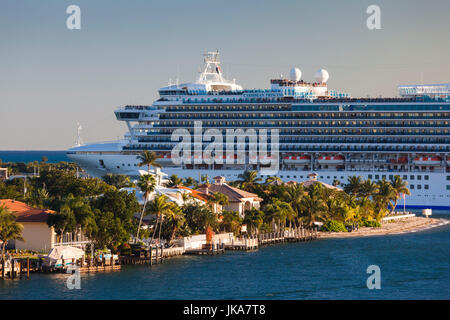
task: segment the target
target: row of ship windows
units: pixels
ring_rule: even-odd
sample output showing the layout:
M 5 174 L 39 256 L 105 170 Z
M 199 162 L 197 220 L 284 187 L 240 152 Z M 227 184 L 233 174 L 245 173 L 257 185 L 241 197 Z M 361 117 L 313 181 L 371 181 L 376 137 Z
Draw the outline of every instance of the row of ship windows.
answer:
M 378 129 L 279 129 L 279 135 L 303 135 L 307 134 L 311 135 L 318 134 L 322 135 L 325 134 L 342 134 L 367 135 L 401 135 L 420 134 L 424 135 L 437 134 L 437 135 L 441 134 L 445 135 L 449 134 L 449 129 L 382 129 L 376 128 Z M 174 131 L 171 129 L 161 129 L 155 130 L 139 129 L 135 129 L 134 132 L 139 133 L 145 133 L 148 135 L 171 135 Z M 226 130 L 219 130 L 224 135 L 226 134 Z M 188 129 L 189 133 L 193 135 L 193 130 Z M 247 128 L 243 128 L 244 131 Z
M 362 119 L 354 120 L 305 120 L 301 119 L 295 120 L 287 120 L 281 119 L 269 120 L 269 121 L 256 117 L 257 118 L 241 119 L 237 119 L 233 118 L 229 119 L 223 118 L 218 118 L 211 120 L 200 120 L 204 124 L 214 124 L 218 123 L 235 124 L 251 123 L 268 124 L 275 124 L 288 125 L 295 124 L 319 126 L 326 125 L 330 125 L 334 126 L 338 125 L 355 126 L 359 125 L 396 126 L 400 125 L 425 126 L 429 125 L 436 126 L 445 126 L 449 124 L 449 120 L 388 120 L 384 119 L 378 120 L 366 120 Z M 147 123 L 177 124 L 193 124 L 195 120 L 193 116 L 189 116 L 188 118 L 184 117 L 179 120 L 174 120 L 174 118 L 161 119 L 158 121 L 149 121 Z M 143 121 L 140 124 L 146 123 L 147 121 Z
M 191 113 L 187 114 L 183 113 L 163 113 L 160 115 L 160 119 L 183 119 L 187 117 L 195 119 L 210 119 L 208 118 L 217 119 L 248 119 L 252 118 L 259 119 L 261 118 L 266 119 L 270 118 L 273 119 L 316 119 L 320 118 L 325 119 L 332 119 L 336 118 L 345 119 L 369 119 L 373 118 L 380 119 L 388 119 L 421 118 L 447 118 L 449 113 L 411 113 L 405 114 L 401 113 L 395 114 L 380 114 L 362 113 L 358 114 L 340 113 L 337 114 L 333 113 L 298 113 L 300 112 L 292 113 L 239 113 L 235 112 L 229 113 L 217 112 L 215 113 Z
M 442 105 L 372 105 L 368 106 L 362 105 L 294 105 L 287 104 L 283 105 L 263 104 L 265 105 L 227 105 L 215 104 L 213 105 L 186 105 L 166 106 L 165 108 L 167 112 L 189 111 L 199 112 L 200 111 L 321 111 L 325 112 L 336 111 L 364 111 L 368 112 L 379 111 L 391 111 L 392 113 L 396 113 L 396 111 L 409 111 L 414 112 L 430 110 L 442 111 L 448 109 L 448 105 L 440 106 Z

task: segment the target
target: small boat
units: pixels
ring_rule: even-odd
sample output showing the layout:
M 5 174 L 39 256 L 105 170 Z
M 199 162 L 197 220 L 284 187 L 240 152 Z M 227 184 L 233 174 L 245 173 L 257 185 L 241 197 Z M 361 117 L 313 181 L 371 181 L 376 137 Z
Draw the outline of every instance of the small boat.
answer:
M 442 158 L 437 156 L 433 157 L 421 156 L 423 157 L 416 157 L 413 161 L 414 164 L 417 165 L 424 165 L 433 166 L 440 165 L 442 160 Z
M 283 159 L 285 163 L 294 164 L 309 164 L 311 159 L 310 156 L 306 155 L 302 155 L 304 156 L 287 156 Z
M 317 159 L 318 163 L 321 164 L 335 164 L 337 165 L 344 164 L 345 159 L 344 156 L 340 155 L 336 155 L 334 156 L 319 156 Z

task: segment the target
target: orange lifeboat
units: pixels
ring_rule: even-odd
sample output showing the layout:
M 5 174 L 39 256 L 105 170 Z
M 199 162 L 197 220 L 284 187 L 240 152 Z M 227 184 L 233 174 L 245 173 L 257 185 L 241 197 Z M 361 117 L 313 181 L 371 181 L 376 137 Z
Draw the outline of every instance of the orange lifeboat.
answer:
M 433 166 L 440 165 L 442 160 L 442 158 L 438 156 L 431 157 L 423 156 L 421 157 L 416 157 L 413 162 L 414 162 L 415 165 L 420 165 L 424 166 L 428 165 L 429 166 Z
M 171 154 L 172 153 L 168 153 L 166 154 L 161 154 L 159 158 L 156 160 L 159 162 L 170 162 L 172 161 Z
M 292 164 L 309 164 L 311 159 L 309 155 L 305 155 L 301 156 L 287 156 L 283 159 L 285 163 Z
M 340 155 L 336 155 L 334 156 L 319 156 L 317 159 L 318 163 L 321 164 L 326 164 L 339 165 L 344 164 L 345 159 L 344 156 Z

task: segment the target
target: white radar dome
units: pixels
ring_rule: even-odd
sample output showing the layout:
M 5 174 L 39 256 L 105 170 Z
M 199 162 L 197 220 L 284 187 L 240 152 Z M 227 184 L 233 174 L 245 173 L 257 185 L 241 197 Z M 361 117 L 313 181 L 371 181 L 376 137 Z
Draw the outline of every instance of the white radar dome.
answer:
M 298 81 L 302 78 L 301 77 L 302 74 L 300 69 L 296 67 L 295 67 L 290 70 L 290 79 L 293 81 Z
M 315 77 L 315 79 L 320 83 L 326 83 L 328 81 L 329 77 L 329 73 L 324 69 L 320 69 L 316 72 Z

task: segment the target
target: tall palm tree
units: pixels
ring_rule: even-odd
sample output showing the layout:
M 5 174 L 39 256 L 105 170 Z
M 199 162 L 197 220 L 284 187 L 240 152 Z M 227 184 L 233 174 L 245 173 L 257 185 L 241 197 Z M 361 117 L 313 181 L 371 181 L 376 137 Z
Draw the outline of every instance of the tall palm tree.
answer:
M 146 204 L 147 204 L 149 195 L 155 190 L 156 181 L 154 176 L 150 174 L 146 174 L 148 175 L 141 175 L 139 179 L 137 184 L 140 189 L 144 194 L 143 197 L 144 201 L 143 208 L 141 213 L 138 227 L 136 237 L 137 239 L 139 236 L 140 229 L 142 222 L 143 216 L 145 212 Z
M 2 242 L 2 248 L 1 255 L 3 262 L 5 258 L 5 249 L 8 241 L 13 240 L 19 240 L 24 241 L 22 235 L 23 225 L 16 222 L 16 216 L 4 205 L 0 205 L 0 239 Z
M 222 212 L 223 219 L 222 217 L 221 226 L 222 226 L 224 231 L 229 232 L 233 232 L 234 234 L 238 234 L 242 220 L 237 211 L 226 210 Z M 247 211 L 246 214 L 247 215 L 250 211 Z
M 374 197 L 375 204 L 379 207 L 387 207 L 390 205 L 392 209 L 393 207 L 394 209 L 394 204 L 393 204 L 397 196 L 395 191 L 391 183 L 384 179 L 380 180 L 382 181 L 378 181 L 378 191 L 376 195 Z
M 391 181 L 392 188 L 395 195 L 394 205 L 393 206 L 392 211 L 395 211 L 396 206 L 402 195 L 402 194 L 406 195 L 410 195 L 411 194 L 409 189 L 407 186 L 408 182 L 403 180 L 399 175 L 395 175 Z
M 350 176 L 348 179 L 348 184 L 345 185 L 343 190 L 349 194 L 354 195 L 358 197 L 360 193 L 362 182 L 362 178 L 359 176 Z
M 152 241 L 153 241 L 159 224 L 159 230 L 158 239 L 160 242 L 161 236 L 161 229 L 163 216 L 172 214 L 173 206 L 168 200 L 168 197 L 163 194 L 150 201 L 148 206 L 147 213 L 156 215 L 156 222 L 154 230 L 152 237 Z
M 160 168 L 161 166 L 160 164 L 155 161 L 159 158 L 155 152 L 151 152 L 147 150 L 144 150 L 142 153 L 137 156 L 137 159 L 141 162 L 137 165 L 139 165 L 139 167 L 146 166 L 148 167 L 148 174 L 150 174 L 150 170 L 151 166 Z

